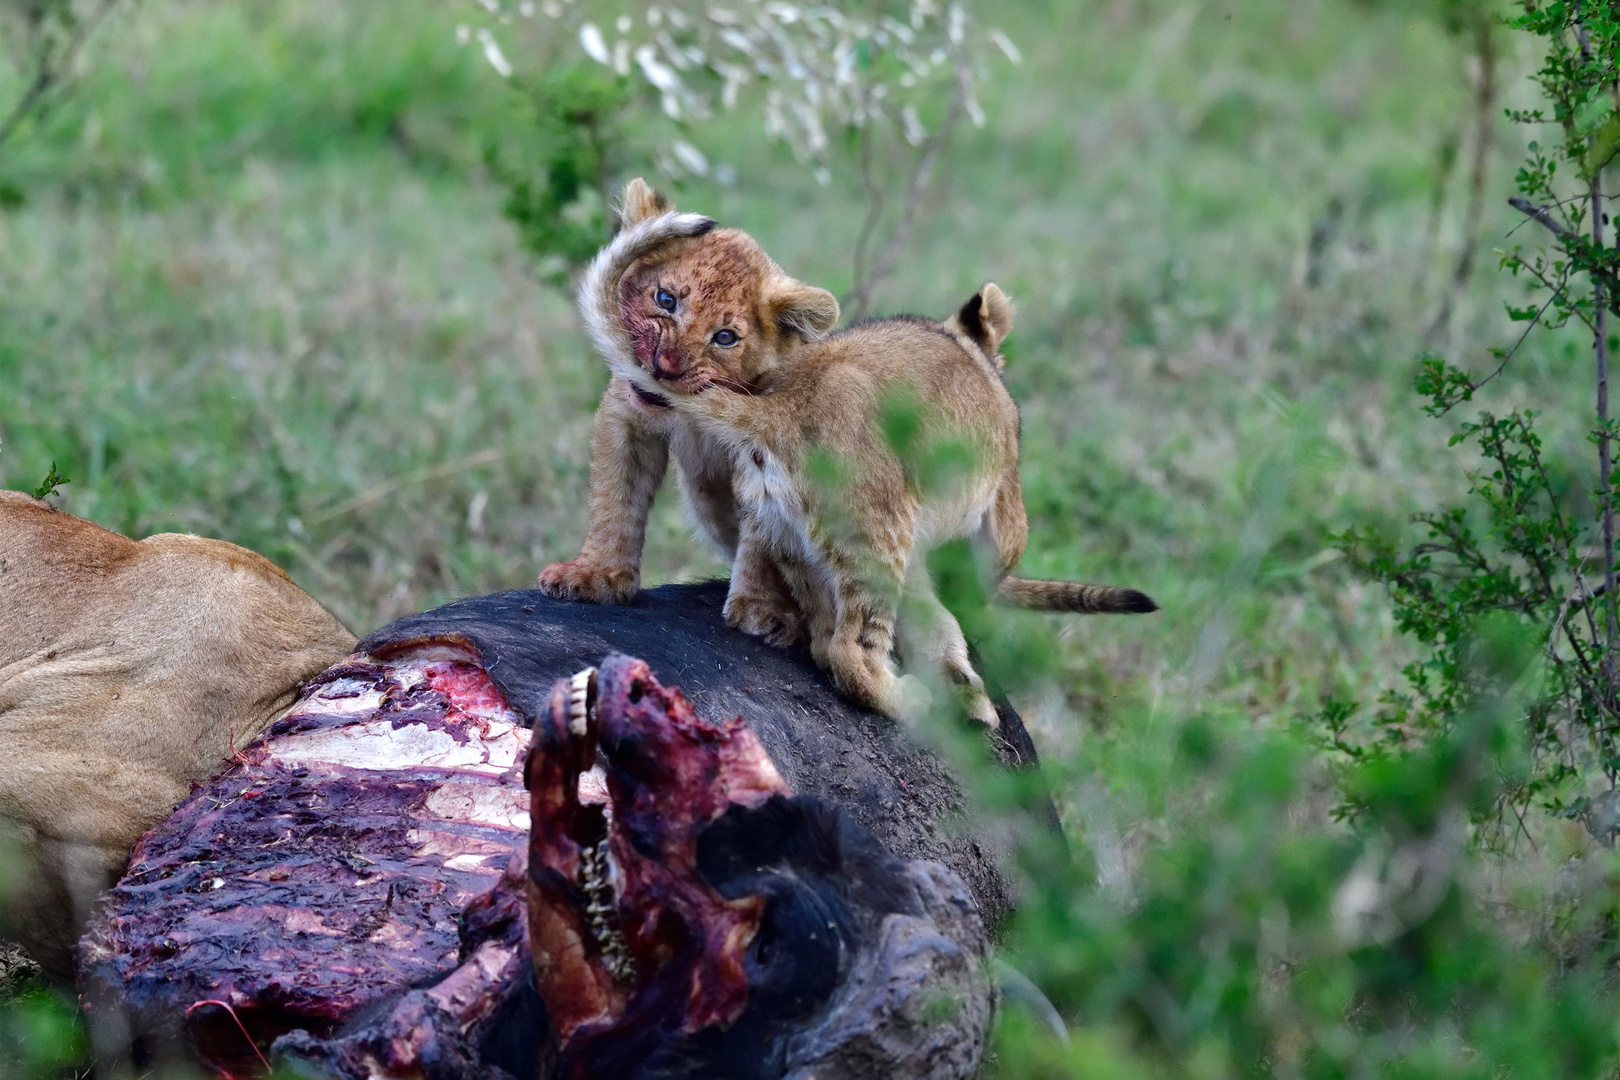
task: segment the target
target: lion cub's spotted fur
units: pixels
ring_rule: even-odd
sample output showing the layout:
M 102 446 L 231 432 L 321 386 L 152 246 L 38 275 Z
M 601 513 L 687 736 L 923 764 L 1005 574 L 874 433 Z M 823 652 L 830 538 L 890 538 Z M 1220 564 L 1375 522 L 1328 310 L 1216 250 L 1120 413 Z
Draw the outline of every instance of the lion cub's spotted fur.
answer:
M 993 552 L 1002 600 L 1046 611 L 1135 612 L 1156 610 L 1152 600 L 1135 590 L 1007 577 L 1023 555 L 1028 531 L 1018 478 L 1018 415 L 1000 379 L 1000 344 L 1012 327 L 1012 304 L 995 285 L 987 285 L 945 323 L 913 317 L 876 320 L 821 338 L 838 316 L 831 295 L 787 278 L 744 233 L 711 230 L 709 219 L 677 213 L 639 180 L 626 190 L 623 233 L 598 256 L 580 289 L 580 305 L 594 341 L 616 374 L 593 427 L 590 529 L 579 560 L 546 568 L 540 584 L 555 595 L 614 601 L 634 592 L 646 512 L 669 450 L 677 456 L 683 491 L 706 530 L 735 558 L 726 616 L 734 626 L 781 641 L 797 636 L 801 616 L 815 657 L 846 693 L 893 715 L 903 711 L 901 685 L 889 656 L 897 634 L 907 661 L 945 674 L 962 690 L 970 714 L 993 727 L 997 721 L 957 623 L 936 598 L 921 556 L 934 544 L 969 536 Z M 927 435 L 963 441 L 976 451 L 967 477 L 944 492 L 922 492 L 879 428 L 881 405 L 898 393 L 920 404 Z M 851 482 L 831 492 L 808 476 L 817 449 L 854 466 Z

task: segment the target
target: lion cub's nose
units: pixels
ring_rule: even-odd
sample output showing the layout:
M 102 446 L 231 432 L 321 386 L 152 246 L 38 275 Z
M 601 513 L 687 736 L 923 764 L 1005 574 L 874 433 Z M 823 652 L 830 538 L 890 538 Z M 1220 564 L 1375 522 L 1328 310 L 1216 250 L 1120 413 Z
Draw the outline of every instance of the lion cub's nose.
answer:
M 680 377 L 683 373 L 685 365 L 681 358 L 666 350 L 659 350 L 655 355 L 653 365 L 653 373 L 656 378 L 667 379 L 674 379 Z

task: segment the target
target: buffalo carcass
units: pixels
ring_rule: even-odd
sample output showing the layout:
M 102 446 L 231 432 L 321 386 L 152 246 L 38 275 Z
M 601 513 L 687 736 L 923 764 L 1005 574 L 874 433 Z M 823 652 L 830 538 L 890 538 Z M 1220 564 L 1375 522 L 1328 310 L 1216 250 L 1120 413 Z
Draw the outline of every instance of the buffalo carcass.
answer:
M 948 775 L 879 717 L 806 712 L 776 726 L 704 722 L 645 666 L 621 656 L 604 664 L 593 708 L 587 686 L 554 682 L 556 666 L 608 651 L 592 621 L 557 617 L 600 612 L 520 593 L 469 601 L 400 622 L 362 643 L 362 652 L 314 681 L 294 710 L 143 842 L 81 947 L 82 986 L 99 1023 L 127 1024 L 148 1050 L 185 1045 L 222 1075 L 252 1075 L 268 1059 L 324 1076 L 872 1076 L 969 1076 L 980 1052 L 992 994 L 980 964 L 986 947 L 979 907 L 1004 899 L 993 863 L 967 867 L 998 887 L 986 893 L 906 846 L 961 859 L 938 812 L 895 813 L 904 799 L 953 801 Z M 804 659 L 762 649 L 759 667 L 708 668 L 733 643 L 698 588 L 653 598 L 629 637 L 662 633 L 663 671 L 713 697 L 723 685 L 778 712 L 783 694 L 834 696 Z M 863 731 L 890 736 L 900 749 L 893 759 L 859 755 L 869 774 L 887 775 L 895 797 L 873 800 L 848 781 L 817 790 L 805 743 L 840 736 L 858 748 Z M 889 815 L 890 855 L 854 818 Z M 526 796 L 521 786 L 530 717 L 538 721 Z M 856 795 L 848 815 L 816 795 Z M 786 736 L 797 753 L 771 753 L 770 735 Z M 542 944 L 529 964 L 527 930 Z

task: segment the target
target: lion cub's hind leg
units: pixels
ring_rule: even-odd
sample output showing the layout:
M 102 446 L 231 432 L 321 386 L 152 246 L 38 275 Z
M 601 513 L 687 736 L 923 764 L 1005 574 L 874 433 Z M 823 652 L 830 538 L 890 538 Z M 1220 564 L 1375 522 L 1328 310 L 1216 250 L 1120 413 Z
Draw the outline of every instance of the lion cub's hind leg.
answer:
M 873 595 L 864 584 L 853 584 L 840 588 L 837 624 L 825 651 L 825 665 L 839 689 L 864 705 L 897 719 L 906 715 L 907 697 L 902 693 L 901 680 L 891 658 L 896 619 L 894 607 Z
M 908 569 L 898 632 L 901 657 L 908 669 L 940 676 L 966 716 L 994 731 L 999 727 L 999 718 L 981 677 L 973 666 L 965 637 L 957 620 L 938 598 L 923 560 L 917 558 Z
M 829 544 L 826 558 L 834 583 L 835 616 L 831 636 L 818 659 L 842 691 L 871 708 L 898 719 L 911 712 L 917 695 L 899 676 L 892 657 L 899 604 L 915 524 L 915 501 L 900 495 L 890 504 L 892 516 L 881 533 L 882 545 L 855 541 Z

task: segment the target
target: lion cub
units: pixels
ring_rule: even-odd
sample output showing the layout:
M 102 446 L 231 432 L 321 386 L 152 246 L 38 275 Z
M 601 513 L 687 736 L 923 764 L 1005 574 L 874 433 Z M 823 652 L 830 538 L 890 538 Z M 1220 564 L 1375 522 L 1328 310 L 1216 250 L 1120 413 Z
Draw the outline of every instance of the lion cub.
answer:
M 672 235 L 698 236 L 702 219 L 676 214 L 660 200 L 598 257 L 580 290 L 580 305 L 597 345 L 637 401 L 654 394 L 673 449 L 680 438 L 704 448 L 713 505 L 724 504 L 737 566 L 726 607 L 727 622 L 747 628 L 783 618 L 781 598 L 758 585 L 767 575 L 784 584 L 806 625 L 814 658 L 851 697 L 894 716 L 903 712 L 901 684 L 889 656 L 897 634 L 908 663 L 943 672 L 963 692 L 970 715 L 992 727 L 998 722 L 954 617 L 937 601 L 922 556 L 931 546 L 966 536 L 992 551 L 1002 600 L 1042 611 L 1147 612 L 1158 607 L 1138 590 L 1010 578 L 1026 547 L 1028 528 L 1018 480 L 1018 413 L 1000 378 L 999 345 L 1011 329 L 1012 304 L 995 285 L 987 285 L 945 323 L 914 317 L 884 318 L 820 338 L 837 313 L 829 294 L 771 276 L 775 263 L 666 256 Z M 884 402 L 902 394 L 919 405 L 924 438 L 955 441 L 971 449 L 964 476 L 944 490 L 924 490 L 886 439 L 878 419 Z M 852 467 L 851 482 L 835 488 L 813 482 L 811 472 L 822 452 Z M 827 298 L 809 308 L 830 317 L 808 324 L 804 300 L 813 293 Z M 597 447 L 593 437 L 592 529 L 597 521 Z M 683 464 L 683 490 L 703 517 Z
M 621 212 L 621 232 L 594 260 L 579 288 L 580 307 L 593 340 L 614 374 L 592 424 L 588 532 L 578 558 L 546 567 L 539 577 L 540 590 L 558 598 L 626 604 L 637 591 L 646 520 L 671 455 L 685 503 L 701 528 L 733 562 L 731 624 L 780 646 L 800 639 L 804 623 L 775 564 L 740 545 L 730 449 L 672 406 L 671 400 L 714 386 L 745 397 L 765 387 L 777 372 L 836 323 L 840 308 L 831 293 L 792 279 L 745 232 L 720 228 L 701 215 L 675 213 L 667 201 L 638 178 L 626 185 Z

